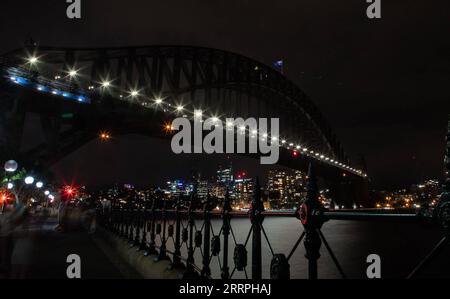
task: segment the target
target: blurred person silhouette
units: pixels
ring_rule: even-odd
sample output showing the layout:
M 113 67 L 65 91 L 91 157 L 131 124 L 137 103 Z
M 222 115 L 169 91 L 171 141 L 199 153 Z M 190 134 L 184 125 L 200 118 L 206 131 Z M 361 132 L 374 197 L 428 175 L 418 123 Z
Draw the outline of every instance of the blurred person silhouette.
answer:
M 32 257 L 34 238 L 31 229 L 31 222 L 32 218 L 28 209 L 23 206 L 17 206 L 14 217 L 14 222 L 16 225 L 12 233 L 14 241 L 11 257 L 11 274 L 10 278 L 15 279 L 24 279 L 28 277 L 32 263 Z
M 4 210 L 2 214 L 0 214 L 0 278 L 7 278 L 9 275 L 11 263 L 11 255 L 13 244 L 12 232 L 14 227 L 12 222 L 13 206 L 11 205 L 7 205 Z
M 95 201 L 91 198 L 82 203 L 81 208 L 82 213 L 81 214 L 81 223 L 83 228 L 90 234 L 91 234 L 95 233 L 96 229 L 96 222 L 97 206 Z
M 65 201 L 61 200 L 60 199 L 59 204 L 57 210 L 58 225 L 56 226 L 55 230 L 59 232 L 64 232 L 65 230 L 65 226 L 66 214 L 67 204 Z

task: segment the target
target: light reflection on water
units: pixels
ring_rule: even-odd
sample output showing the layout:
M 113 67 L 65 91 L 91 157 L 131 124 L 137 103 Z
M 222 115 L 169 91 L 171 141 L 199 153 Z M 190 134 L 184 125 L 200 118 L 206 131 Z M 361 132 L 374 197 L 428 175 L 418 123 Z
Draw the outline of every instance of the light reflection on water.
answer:
M 324 224 L 322 231 L 345 272 L 349 278 L 366 278 L 366 270 L 368 265 L 365 260 L 369 254 L 380 254 L 382 261 L 382 274 L 384 278 L 401 278 L 406 276 L 414 267 L 433 247 L 435 243 L 440 237 L 439 230 L 426 228 L 418 224 L 404 224 L 384 222 L 330 221 Z M 287 256 L 303 231 L 300 221 L 292 217 L 266 217 L 263 224 L 275 254 L 282 253 Z M 289 262 L 290 266 L 291 278 L 307 278 L 307 263 L 303 241 L 299 246 Z M 322 244 L 318 266 L 319 278 L 341 278 L 333 262 L 324 245 Z M 249 218 L 232 218 L 231 223 L 238 243 L 244 243 L 251 226 Z M 272 256 L 269 247 L 262 233 L 262 258 L 263 278 L 269 278 L 270 264 Z M 438 267 L 427 272 L 431 275 L 442 277 L 444 263 L 450 264 L 447 258 L 434 263 Z M 213 278 L 220 278 L 220 268 L 216 257 L 212 258 L 210 266 Z M 234 267 L 233 259 L 234 243 L 231 233 L 229 243 L 229 260 L 230 274 Z M 248 257 L 247 273 L 251 278 L 251 251 L 252 241 L 251 237 L 247 245 Z M 222 224 L 222 219 L 211 219 L 212 227 L 216 235 L 219 231 Z M 198 247 L 195 252 L 195 262 L 201 269 L 202 265 L 202 257 Z M 232 278 L 245 278 L 244 272 L 235 272 Z M 173 242 L 170 238 L 167 244 L 168 250 L 174 251 Z M 187 257 L 187 247 L 183 243 L 182 252 L 183 257 Z M 198 229 L 202 227 L 203 222 L 199 220 L 195 222 Z M 223 238 L 221 244 L 220 260 L 222 261 L 223 249 Z M 186 220 L 183 226 L 187 226 Z
M 280 253 L 284 253 L 287 257 L 290 252 L 303 231 L 303 227 L 298 219 L 286 217 L 266 217 L 263 224 L 275 254 Z M 357 236 L 359 230 L 357 225 L 353 222 L 348 221 L 346 222 L 329 222 L 325 224 L 322 230 L 338 258 L 343 266 L 350 265 L 354 270 L 356 261 L 347 254 L 354 246 L 353 242 L 342 242 L 352 236 Z M 302 242 L 298 247 L 290 260 L 291 272 L 291 278 L 307 278 L 307 261 L 305 257 L 305 250 Z M 321 278 L 338 278 L 339 274 L 334 266 L 330 257 L 325 251 L 325 247 L 322 245 L 322 255 L 319 261 L 319 274 Z M 251 226 L 249 218 L 236 218 L 231 220 L 231 224 L 236 238 L 237 243 L 244 244 Z M 270 249 L 262 233 L 262 256 L 263 278 L 269 278 L 270 264 L 272 256 Z M 232 236 L 230 233 L 229 242 L 229 260 L 230 274 L 234 267 L 233 256 L 235 244 Z M 217 257 L 213 257 L 210 265 L 213 278 L 220 278 L 220 269 Z M 252 239 L 251 236 L 247 245 L 248 257 L 247 273 L 251 277 L 251 253 Z M 222 223 L 222 219 L 212 219 L 212 227 L 215 234 L 219 233 Z M 202 255 L 198 247 L 195 252 L 195 262 L 201 269 L 202 265 Z M 232 278 L 245 278 L 245 273 L 236 271 Z M 173 241 L 170 238 L 167 244 L 167 250 L 174 251 Z M 187 255 L 187 248 L 184 243 L 181 252 L 185 258 Z M 220 262 L 222 262 L 223 248 L 223 238 L 221 238 L 221 245 Z M 199 220 L 195 222 L 198 230 L 202 227 L 203 222 Z M 365 260 L 360 260 L 356 263 L 361 266 Z M 161 243 L 157 240 L 158 245 Z M 186 226 L 187 222 L 183 224 Z

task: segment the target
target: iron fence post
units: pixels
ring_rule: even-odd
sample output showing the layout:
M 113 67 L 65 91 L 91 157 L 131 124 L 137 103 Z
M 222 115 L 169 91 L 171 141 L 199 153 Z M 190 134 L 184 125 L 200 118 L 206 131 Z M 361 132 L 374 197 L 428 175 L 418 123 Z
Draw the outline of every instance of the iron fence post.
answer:
M 131 220 L 131 210 L 129 206 L 128 207 L 126 211 L 126 219 L 127 223 L 126 230 L 125 239 L 128 240 L 130 238 L 132 225 Z
M 134 241 L 134 227 L 136 223 L 135 220 L 135 210 L 131 204 L 130 211 L 130 213 L 129 217 L 130 225 L 129 229 L 128 242 L 131 246 Z
M 117 213 L 114 201 L 111 201 L 111 216 L 112 226 L 111 224 L 112 232 L 115 234 L 117 234 L 118 230 L 117 229 L 118 221 L 117 217 Z
M 167 221 L 166 206 L 166 202 L 164 199 L 161 213 L 163 224 L 162 229 L 161 244 L 158 257 L 157 256 L 156 261 L 164 260 L 168 259 L 167 253 L 166 242 L 166 227 Z
M 223 222 L 222 226 L 223 238 L 224 238 L 223 245 L 223 262 L 221 274 L 221 278 L 225 280 L 229 279 L 230 276 L 228 262 L 228 256 L 230 227 L 230 216 L 229 212 L 231 211 L 228 188 L 227 188 L 223 204 L 222 217 Z
M 112 206 L 113 224 L 113 232 L 116 234 L 118 234 L 119 228 L 119 217 L 117 208 L 115 200 L 113 201 L 112 202 Z
M 211 243 L 210 236 L 211 225 L 210 218 L 210 197 L 209 193 L 208 193 L 204 203 L 204 243 L 203 254 L 203 258 L 202 263 L 203 261 L 202 275 L 207 277 L 211 275 L 210 262 L 210 241 Z
M 135 237 L 132 246 L 133 247 L 137 246 L 139 251 L 140 245 L 140 240 L 141 236 L 140 235 L 142 219 L 141 214 L 141 208 L 139 205 L 136 207 L 135 216 Z
M 261 197 L 261 189 L 258 176 L 255 183 L 253 198 L 251 205 L 250 214 L 250 218 L 252 225 L 252 279 L 256 280 L 260 280 L 262 277 L 262 265 L 261 242 L 261 225 L 264 219 L 262 212 L 264 212 L 264 206 Z
M 189 237 L 188 254 L 186 266 L 187 266 L 186 270 L 184 274 L 184 278 L 195 278 L 197 277 L 197 273 L 195 271 L 194 266 L 193 266 L 195 262 L 194 255 L 194 243 L 193 245 L 194 237 L 194 229 L 195 225 L 194 210 L 193 212 L 194 206 L 194 199 L 196 198 L 196 194 L 195 189 L 194 191 L 191 195 L 190 205 L 189 206 L 188 212 L 189 222 L 188 220 L 189 226 Z
M 308 172 L 307 189 L 307 194 L 306 199 L 297 211 L 298 217 L 301 221 L 305 230 L 305 234 L 304 245 L 306 252 L 305 256 L 308 261 L 308 275 L 309 279 L 317 279 L 318 277 L 317 262 L 320 257 L 320 248 L 322 242 L 318 231 L 322 226 L 324 221 L 323 214 L 323 208 L 318 199 L 318 191 L 317 180 L 313 166 L 310 163 Z
M 150 212 L 151 216 L 150 227 L 150 238 L 148 251 L 144 253 L 145 256 L 152 255 L 156 255 L 157 253 L 155 246 L 155 212 L 157 204 L 157 195 L 153 196 L 152 206 Z
M 182 265 L 181 258 L 181 244 L 180 240 L 181 230 L 181 224 L 180 205 L 180 195 L 177 199 L 176 203 L 175 216 L 175 222 L 176 220 L 175 227 L 175 238 L 174 247 L 175 249 L 173 259 L 170 268 L 174 269 L 172 268 L 178 267 Z
M 147 235 L 147 219 L 146 206 L 144 202 L 141 213 L 142 237 L 141 239 L 140 244 L 138 251 L 144 251 L 144 252 L 148 250 L 146 235 Z
M 118 209 L 119 217 L 119 228 L 118 235 L 123 238 L 124 232 L 125 221 L 123 208 L 119 205 L 117 209 Z

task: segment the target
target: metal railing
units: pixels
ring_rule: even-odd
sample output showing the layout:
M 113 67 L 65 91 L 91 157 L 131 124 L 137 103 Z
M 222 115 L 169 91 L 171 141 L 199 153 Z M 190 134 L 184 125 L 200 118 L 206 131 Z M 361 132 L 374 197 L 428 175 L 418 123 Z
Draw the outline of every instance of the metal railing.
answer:
M 181 199 L 176 202 L 175 209 L 166 207 L 166 201 L 154 196 L 151 208 L 142 207 L 120 206 L 115 202 L 110 212 L 102 215 L 103 224 L 111 231 L 129 242 L 131 247 L 143 252 L 146 256 L 155 255 L 155 261 L 171 260 L 171 268 L 184 268 L 183 278 L 213 278 L 230 279 L 235 277 L 236 272 L 244 272 L 245 278 L 262 279 L 262 241 L 266 241 L 272 257 L 270 264 L 270 279 L 290 279 L 290 261 L 302 241 L 306 252 L 305 256 L 308 262 L 308 278 L 313 279 L 318 278 L 318 261 L 322 244 L 328 252 L 342 278 L 346 278 L 344 271 L 321 229 L 324 223 L 329 220 L 349 220 L 403 222 L 439 222 L 444 228 L 444 236 L 431 253 L 424 258 L 408 277 L 413 279 L 439 253 L 448 241 L 449 205 L 442 206 L 440 212 L 436 210 L 423 210 L 415 214 L 400 214 L 373 212 L 326 211 L 318 200 L 318 191 L 314 173 L 310 168 L 307 185 L 307 197 L 292 216 L 298 217 L 305 229 L 287 254 L 278 253 L 274 251 L 264 226 L 264 219 L 267 214 L 264 210 L 258 181 L 256 185 L 254 195 L 248 215 L 251 226 L 243 242 L 238 242 L 232 223 L 232 218 L 243 215 L 232 211 L 228 194 L 224 198 L 222 211 L 213 210 L 209 201 L 209 196 L 202 202 L 203 210 L 194 209 L 195 195 L 191 196 L 187 209 L 181 207 Z M 217 217 L 221 219 L 220 231 L 214 230 L 210 220 Z M 211 263 L 215 257 L 220 273 L 211 274 Z M 234 244 L 233 265 L 230 261 L 230 243 Z M 201 262 L 195 261 L 195 254 L 198 249 L 201 254 Z M 248 271 L 248 250 L 251 250 L 250 273 Z M 168 241 L 173 245 L 174 250 L 167 250 Z M 185 249 L 186 255 L 182 256 L 182 249 Z M 196 225 L 200 220 L 201 226 Z M 251 237 L 251 249 L 249 247 Z

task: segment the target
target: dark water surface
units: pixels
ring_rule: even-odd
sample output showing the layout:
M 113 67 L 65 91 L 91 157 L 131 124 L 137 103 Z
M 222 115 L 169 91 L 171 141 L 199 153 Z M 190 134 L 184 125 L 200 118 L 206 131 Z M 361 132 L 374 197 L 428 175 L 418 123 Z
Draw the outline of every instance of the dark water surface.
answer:
M 405 278 L 415 266 L 434 246 L 440 238 L 440 231 L 435 228 L 426 228 L 419 224 L 348 221 L 336 220 L 325 223 L 322 230 L 347 276 L 351 278 L 366 278 L 367 256 L 371 254 L 378 254 L 381 258 L 382 278 Z M 283 253 L 287 256 L 303 231 L 301 223 L 296 218 L 280 217 L 266 217 L 263 224 L 273 249 L 275 253 Z M 422 273 L 427 277 L 443 277 L 450 278 L 450 247 Z M 307 278 L 307 261 L 304 256 L 305 250 L 302 242 L 290 260 L 291 270 L 291 278 Z M 323 244 L 319 261 L 319 278 L 340 278 L 339 274 Z M 250 228 L 250 222 L 248 218 L 234 218 L 231 222 L 237 243 L 244 243 Z M 270 270 L 271 252 L 262 234 L 263 277 L 268 279 Z M 211 262 L 212 275 L 215 279 L 220 277 L 219 260 L 214 256 Z M 234 243 L 233 238 L 230 234 L 229 264 L 231 273 L 234 267 L 233 259 Z M 247 273 L 251 278 L 251 237 L 247 245 L 248 255 L 248 262 Z M 212 219 L 212 226 L 215 234 L 219 233 L 222 222 L 220 219 Z M 201 268 L 202 259 L 200 249 L 196 248 L 195 262 Z M 232 278 L 245 278 L 245 273 L 236 271 Z M 168 250 L 173 250 L 173 240 L 169 239 L 167 246 Z M 182 256 L 187 257 L 187 247 L 183 243 Z M 196 225 L 199 230 L 202 225 L 202 221 L 197 221 Z M 222 251 L 220 255 L 220 262 L 222 262 Z M 223 250 L 223 238 L 221 244 Z

